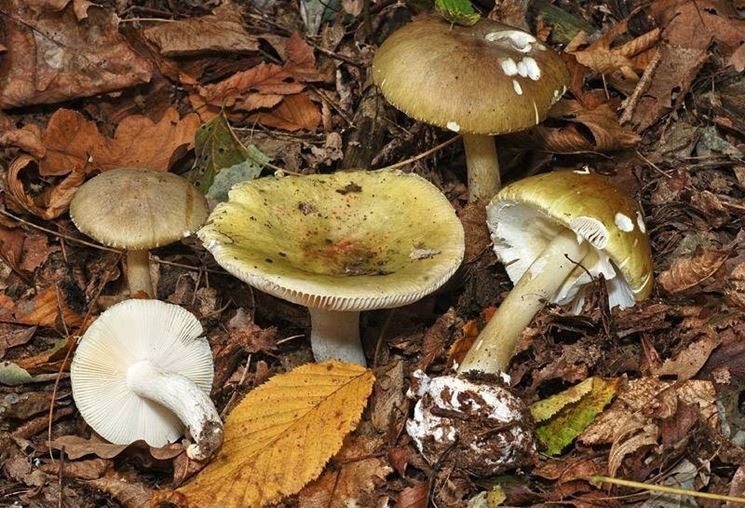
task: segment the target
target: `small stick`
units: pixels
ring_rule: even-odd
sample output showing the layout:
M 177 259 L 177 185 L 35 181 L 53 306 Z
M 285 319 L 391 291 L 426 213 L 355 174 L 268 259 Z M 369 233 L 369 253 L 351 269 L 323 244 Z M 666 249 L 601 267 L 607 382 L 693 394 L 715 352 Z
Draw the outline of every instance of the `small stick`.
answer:
M 727 501 L 741 504 L 745 504 L 745 498 L 733 496 L 702 492 L 686 489 L 661 485 L 639 482 L 615 478 L 599 475 L 591 476 L 591 483 L 606 483 L 640 489 L 650 491 L 660 492 L 677 495 L 696 497 L 721 501 Z
M 418 160 L 425 158 L 450 145 L 459 140 L 462 136 L 458 135 L 430 149 L 415 156 L 400 162 L 378 169 L 385 170 L 395 169 L 417 161 Z
M 648 90 L 651 83 L 654 72 L 661 62 L 661 55 L 658 49 L 653 59 L 647 67 L 635 88 L 632 94 L 626 101 L 624 111 L 618 122 L 622 125 L 630 121 L 638 103 L 642 95 Z

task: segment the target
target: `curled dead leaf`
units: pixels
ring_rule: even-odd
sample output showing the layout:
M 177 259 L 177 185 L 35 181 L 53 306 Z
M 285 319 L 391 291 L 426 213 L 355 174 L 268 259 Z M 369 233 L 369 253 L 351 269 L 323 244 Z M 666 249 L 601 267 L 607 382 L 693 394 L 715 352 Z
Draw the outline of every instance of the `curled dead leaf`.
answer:
M 668 293 L 677 293 L 690 288 L 702 282 L 714 274 L 724 263 L 728 258 L 730 254 L 730 250 L 706 249 L 698 249 L 694 254 L 677 259 L 668 270 L 666 270 L 658 276 L 658 282 Z
M 293 132 L 300 130 L 315 131 L 319 126 L 321 119 L 321 113 L 306 94 L 298 94 L 288 96 L 275 108 L 266 112 L 260 112 L 249 116 L 248 120 L 253 121 L 271 127 L 287 130 Z

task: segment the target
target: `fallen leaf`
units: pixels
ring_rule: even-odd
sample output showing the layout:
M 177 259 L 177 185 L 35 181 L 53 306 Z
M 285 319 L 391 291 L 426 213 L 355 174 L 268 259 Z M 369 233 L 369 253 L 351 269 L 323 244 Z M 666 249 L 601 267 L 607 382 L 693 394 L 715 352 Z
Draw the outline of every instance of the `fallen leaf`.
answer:
M 730 273 L 727 280 L 724 291 L 727 299 L 730 303 L 744 311 L 745 309 L 745 262 L 743 262 L 734 267 Z
M 373 373 L 357 365 L 332 361 L 319 364 L 309 364 L 299 367 L 288 373 L 271 378 L 267 383 L 251 391 L 225 420 L 225 442 L 216 457 L 195 479 L 176 492 L 186 497 L 187 502 L 194 505 L 231 507 L 256 506 L 276 501 L 285 496 L 298 492 L 305 484 L 319 475 L 325 463 L 341 447 L 343 438 L 357 423 L 371 391 L 374 379 Z
M 69 174 L 74 167 L 88 171 L 95 169 L 103 171 L 123 167 L 140 167 L 165 172 L 189 149 L 193 147 L 195 133 L 199 125 L 199 118 L 193 113 L 180 118 L 175 108 L 171 107 L 157 123 L 142 115 L 133 115 L 125 118 L 117 127 L 113 139 L 100 134 L 95 123 L 84 119 L 82 115 L 72 110 L 58 109 L 50 119 L 42 138 L 47 151 L 40 162 L 39 172 L 44 176 Z
M 118 90 L 150 81 L 152 69 L 149 62 L 130 48 L 118 30 L 118 17 L 111 11 L 97 6 L 86 9 L 88 16 L 85 23 L 79 23 L 74 9 L 70 6 L 60 11 L 43 7 L 36 11 L 25 7 L 25 0 L 3 0 L 0 4 L 5 15 L 5 44 L 7 48 L 0 67 L 0 109 L 37 104 L 46 104 Z
M 360 459 L 343 464 L 339 470 L 329 471 L 325 473 L 318 479 L 306 486 L 298 495 L 298 508 L 313 508 L 322 506 L 328 508 L 346 508 L 352 506 L 375 506 L 371 494 L 379 484 L 383 484 L 392 470 L 382 459 L 373 457 Z
M 413 486 L 404 488 L 400 493 L 395 508 L 426 508 L 429 495 L 429 486 L 428 482 L 416 482 Z
M 112 459 L 126 449 L 128 445 L 121 445 L 113 444 L 103 440 L 95 435 L 89 439 L 74 435 L 61 436 L 47 443 L 52 448 L 59 450 L 64 449 L 66 454 L 72 461 L 88 455 L 95 455 L 102 459 Z
M 216 52 L 231 53 L 242 53 L 256 51 L 259 47 L 258 40 L 246 31 L 242 22 L 243 8 L 230 2 L 219 6 L 209 15 L 164 23 L 144 30 L 143 35 L 158 46 L 162 55 L 171 57 L 176 56 L 190 56 Z
M 689 343 L 685 348 L 677 352 L 674 357 L 665 360 L 662 365 L 651 369 L 652 374 L 656 376 L 675 376 L 680 380 L 692 379 L 707 361 L 711 353 L 720 343 L 720 339 L 716 331 L 711 325 L 696 318 L 687 318 L 679 328 L 688 329 L 699 337 Z
M 278 106 L 270 111 L 257 113 L 248 117 L 249 122 L 256 122 L 271 127 L 287 130 L 293 132 L 300 130 L 306 130 L 312 132 L 316 130 L 321 120 L 321 114 L 319 110 L 313 103 L 307 95 L 303 94 L 288 95 Z
M 405 417 L 407 402 L 404 387 L 404 368 L 403 361 L 399 359 L 377 369 L 376 374 L 377 381 L 374 386 L 370 404 L 370 421 L 377 431 L 384 433 L 390 431 L 394 423 Z
M 6 422 L 11 419 L 22 420 L 27 420 L 38 414 L 44 412 L 48 412 L 51 400 L 51 395 L 47 393 L 30 391 L 18 394 L 8 394 L 0 399 L 0 414 Z
M 597 377 L 591 377 L 577 385 L 531 405 L 530 409 L 533 417 L 540 424 L 536 428 L 536 434 L 546 448 L 545 453 L 549 455 L 557 455 L 590 425 L 595 418 L 612 399 L 618 389 L 619 379 L 605 379 Z
M 0 323 L 0 359 L 2 359 L 8 349 L 25 344 L 34 336 L 37 328 L 36 326 L 24 326 L 20 327 L 12 324 Z
M 54 476 L 62 475 L 62 477 L 83 480 L 94 480 L 102 477 L 111 465 L 110 461 L 98 458 L 88 460 L 67 462 L 63 463 L 59 462 L 44 464 L 39 468 L 43 471 Z
M 149 505 L 153 494 L 153 490 L 138 481 L 132 481 L 132 479 L 123 477 L 119 473 L 113 472 L 103 478 L 90 481 L 86 483 L 110 495 L 126 508 L 141 508 Z
M 730 250 L 706 249 L 699 249 L 692 255 L 682 257 L 674 261 L 670 268 L 662 272 L 657 278 L 657 282 L 668 292 L 673 294 L 683 291 L 699 284 L 714 274 L 724 263 L 728 258 L 730 254 Z
M 33 299 L 15 302 L 14 306 L 12 309 L 13 319 L 20 324 L 44 326 L 54 328 L 57 323 L 61 313 L 67 327 L 70 328 L 78 326 L 82 324 L 82 316 L 70 308 L 65 298 L 64 293 L 58 286 L 50 286 L 39 291 Z

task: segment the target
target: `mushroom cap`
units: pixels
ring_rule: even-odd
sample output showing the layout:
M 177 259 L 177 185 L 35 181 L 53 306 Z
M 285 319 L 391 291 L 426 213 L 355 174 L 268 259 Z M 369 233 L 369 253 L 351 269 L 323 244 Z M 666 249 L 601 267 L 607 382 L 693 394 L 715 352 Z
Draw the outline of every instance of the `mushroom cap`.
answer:
M 136 394 L 128 387 L 127 374 L 129 366 L 148 359 L 155 367 L 187 377 L 209 396 L 213 378 L 212 354 L 201 325 L 194 315 L 179 306 L 156 300 L 131 299 L 117 304 L 104 311 L 84 334 L 76 350 L 70 370 L 74 400 L 84 419 L 100 436 L 115 444 L 128 444 L 140 439 L 157 448 L 175 441 L 184 433 L 184 426 L 177 416 L 159 404 Z
M 401 306 L 419 299 L 444 284 L 461 264 L 464 251 L 464 234 L 462 226 L 447 198 L 433 185 L 419 176 L 398 171 L 347 171 L 326 175 L 268 177 L 236 184 L 230 192 L 228 201 L 217 205 L 198 235 L 219 264 L 238 278 L 267 293 L 307 307 L 329 310 L 354 311 Z
M 138 168 L 121 168 L 103 172 L 82 185 L 76 192 L 70 205 L 70 215 L 77 228 L 85 234 L 110 247 L 137 250 L 146 250 L 177 241 L 193 233 L 204 223 L 208 214 L 207 200 L 194 186 L 181 176 L 171 173 Z
M 424 18 L 405 25 L 385 40 L 376 53 L 373 62 L 373 78 L 389 102 L 412 118 L 431 124 L 468 134 L 501 134 L 522 130 L 537 124 L 545 118 L 550 108 L 564 93 L 569 80 L 569 74 L 560 56 L 528 33 L 513 27 L 483 18 L 472 26 L 451 25 L 435 18 Z
M 642 213 L 636 202 L 616 188 L 608 179 L 585 170 L 552 172 L 522 179 L 502 189 L 487 206 L 487 222 L 498 258 L 502 261 L 511 279 L 516 282 L 540 255 L 553 236 L 562 228 L 569 228 L 593 248 L 558 293 L 555 302 L 564 304 L 574 298 L 580 286 L 590 281 L 589 273 L 594 277 L 602 273 L 608 283 L 610 305 L 627 307 L 650 296 L 653 284 L 652 257 Z

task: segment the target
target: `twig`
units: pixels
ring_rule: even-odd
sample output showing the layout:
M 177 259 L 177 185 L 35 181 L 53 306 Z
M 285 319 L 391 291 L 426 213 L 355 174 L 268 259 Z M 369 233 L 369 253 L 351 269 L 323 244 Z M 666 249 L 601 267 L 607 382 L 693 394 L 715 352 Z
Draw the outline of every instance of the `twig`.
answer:
M 677 495 L 694 497 L 745 504 L 745 498 L 741 497 L 717 494 L 661 485 L 651 484 L 621 479 L 598 475 L 591 477 L 591 483 L 606 483 L 650 491 L 667 493 Z
M 419 160 L 427 157 L 431 155 L 461 139 L 461 135 L 458 135 L 428 150 L 408 159 L 399 162 L 392 165 L 387 166 L 377 169 L 386 170 L 395 169 L 409 164 L 415 162 Z
M 661 61 L 661 54 L 658 49 L 653 59 L 646 68 L 642 76 L 636 86 L 632 94 L 626 101 L 623 113 L 618 122 L 622 125 L 630 121 L 641 97 L 649 88 L 652 81 L 652 77 L 656 69 L 659 65 Z

